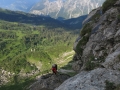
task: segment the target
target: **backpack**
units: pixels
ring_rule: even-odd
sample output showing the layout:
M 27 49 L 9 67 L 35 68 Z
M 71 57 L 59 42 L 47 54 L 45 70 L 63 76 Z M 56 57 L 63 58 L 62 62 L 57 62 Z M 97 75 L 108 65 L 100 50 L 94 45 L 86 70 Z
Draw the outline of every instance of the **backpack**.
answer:
M 56 68 L 57 71 L 57 64 L 54 64 L 51 66 Z

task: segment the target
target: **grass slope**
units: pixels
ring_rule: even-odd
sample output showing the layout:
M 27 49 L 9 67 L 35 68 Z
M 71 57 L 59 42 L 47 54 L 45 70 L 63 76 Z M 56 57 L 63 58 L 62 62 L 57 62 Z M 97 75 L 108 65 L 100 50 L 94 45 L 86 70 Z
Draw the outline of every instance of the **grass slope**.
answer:
M 29 73 L 34 70 L 34 71 L 38 70 L 42 71 L 37 75 L 45 73 L 49 71 L 50 71 L 51 65 L 54 63 L 60 64 L 59 67 L 61 67 L 67 64 L 72 58 L 71 58 L 74 53 L 75 52 L 71 52 L 73 44 L 77 36 L 78 31 L 74 30 L 70 30 L 63 28 L 57 27 L 59 28 L 53 28 L 48 26 L 44 26 L 38 25 L 38 26 L 27 24 L 20 23 L 14 22 L 9 22 L 0 20 L 0 58 L 0 69 L 1 69 L 15 73 L 14 77 L 12 78 L 11 79 L 11 83 L 9 83 L 1 87 L 0 88 L 0 89 L 5 90 L 21 90 L 31 83 L 34 79 L 36 75 L 34 75 L 31 77 L 27 78 L 23 78 L 17 77 L 21 71 L 24 73 Z M 60 59 L 55 59 L 58 58 Z M 0 72 L 1 74 L 1 70 Z M 17 80 L 17 84 L 16 82 Z

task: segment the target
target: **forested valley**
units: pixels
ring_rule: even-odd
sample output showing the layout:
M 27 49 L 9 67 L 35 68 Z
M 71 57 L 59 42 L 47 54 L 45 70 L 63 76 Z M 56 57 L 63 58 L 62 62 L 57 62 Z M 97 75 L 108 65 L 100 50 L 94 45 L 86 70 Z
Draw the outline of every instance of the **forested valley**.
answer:
M 41 25 L 35 25 L 22 23 L 16 22 L 11 22 L 0 20 L 0 61 L 0 65 L 1 73 L 4 71 L 2 70 L 13 73 L 13 75 L 9 78 L 11 83 L 11 80 L 15 85 L 15 87 L 13 86 L 12 90 L 16 87 L 16 76 L 17 76 L 21 73 L 30 73 L 34 71 L 35 72 L 34 76 L 28 76 L 27 78 L 28 82 L 32 79 L 29 78 L 32 78 L 37 75 L 43 74 L 49 72 L 52 64 L 56 62 L 59 62 L 54 60 L 55 58 L 59 57 L 59 55 L 65 52 L 70 51 L 72 50 L 73 44 L 77 36 L 78 32 L 77 30 L 71 30 L 66 28 L 60 27 L 56 28 L 51 26 L 52 27 Z M 17 78 L 17 82 L 22 83 L 26 83 L 26 76 L 23 80 L 22 82 L 20 78 L 19 81 Z M 6 85 L 5 88 L 3 85 L 2 89 L 6 89 Z M 10 83 L 7 85 L 11 85 Z
M 13 23 L 5 21 L 0 21 L 0 50 L 1 48 L 0 55 L 0 61 L 3 63 L 0 63 L 0 66 L 6 70 L 12 71 L 16 73 L 19 73 L 21 69 L 24 69 L 26 73 L 27 72 L 31 71 L 33 69 L 37 69 L 35 65 L 31 63 L 30 64 L 29 60 L 34 60 L 42 62 L 44 62 L 44 66 L 43 64 L 42 70 L 45 70 L 46 65 L 48 65 L 48 61 L 50 63 L 52 63 L 52 59 L 59 56 L 59 54 L 69 50 L 72 50 L 73 41 L 74 41 L 77 34 L 77 31 L 66 30 L 63 28 L 50 28 L 46 26 L 36 26 L 27 24 L 17 23 L 15 22 Z M 30 65 L 32 64 L 32 66 Z

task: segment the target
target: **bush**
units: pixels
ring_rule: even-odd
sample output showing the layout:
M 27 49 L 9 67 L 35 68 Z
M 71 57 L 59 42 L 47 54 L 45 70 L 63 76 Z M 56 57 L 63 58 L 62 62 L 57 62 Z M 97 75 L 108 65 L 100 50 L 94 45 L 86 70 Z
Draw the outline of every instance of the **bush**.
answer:
M 93 70 L 96 66 L 94 62 L 93 64 L 93 62 L 89 60 L 89 61 L 86 62 L 85 66 L 85 70 L 90 71 L 88 70 Z
M 82 55 L 83 50 L 82 48 L 85 44 L 86 46 L 87 41 L 88 43 L 89 37 L 90 36 L 83 36 L 82 38 L 78 43 L 76 47 L 76 53 Z
M 120 61 L 120 53 L 118 56 L 118 57 Z
M 100 11 L 99 13 L 97 12 L 96 14 L 92 16 L 92 21 L 95 23 L 99 20 L 100 16 Z
M 76 53 L 82 56 L 83 50 L 81 47 L 77 47 L 79 48 L 76 48 Z
M 99 67 L 99 63 L 95 63 L 94 61 L 95 61 L 94 57 L 95 58 L 92 54 L 89 58 L 90 59 L 86 61 L 85 66 L 85 70 L 89 71 L 95 69 L 97 67 Z
M 14 76 L 13 80 L 11 82 L 9 82 L 5 85 L 0 86 L 0 90 L 28 90 L 28 86 L 30 86 L 31 83 L 34 83 L 36 81 L 33 79 L 33 77 L 30 78 L 23 78 L 24 79 L 20 78 L 20 80 L 19 81 L 17 76 Z M 15 80 L 14 79 L 15 79 Z M 17 79 L 17 80 L 16 79 Z M 18 80 L 18 81 L 17 80 Z
M 116 88 L 114 84 L 115 83 L 110 82 L 106 80 L 105 82 L 106 84 L 105 90 L 114 90 Z
M 120 20 L 120 15 L 118 15 L 118 19 Z
M 103 3 L 102 7 L 103 13 L 109 9 L 114 5 L 117 0 L 107 0 Z
M 115 90 L 120 90 L 120 84 L 118 85 L 117 86 Z
M 105 62 L 105 54 L 104 52 L 104 56 L 100 56 L 98 59 L 99 62 L 102 63 L 100 62 Z
M 90 35 L 92 28 L 90 25 L 90 23 L 87 23 L 82 29 L 80 33 L 80 35 L 81 37 L 85 35 L 86 34 Z
M 92 29 L 89 23 L 87 23 L 83 28 L 80 33 L 81 38 L 82 37 L 80 41 L 78 43 L 76 47 L 76 50 L 75 50 L 77 54 L 78 54 L 82 55 L 83 49 L 84 45 L 85 46 L 89 39 L 89 37 L 91 33 Z

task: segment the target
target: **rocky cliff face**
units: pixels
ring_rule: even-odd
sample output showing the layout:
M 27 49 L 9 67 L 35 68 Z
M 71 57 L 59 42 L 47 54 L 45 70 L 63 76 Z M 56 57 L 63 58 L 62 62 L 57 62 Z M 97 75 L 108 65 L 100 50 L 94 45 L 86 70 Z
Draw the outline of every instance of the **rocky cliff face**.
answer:
M 54 90 L 114 90 L 116 86 L 120 84 L 120 6 L 120 0 L 114 0 L 117 1 L 111 5 L 111 8 L 104 12 L 102 12 L 102 8 L 98 8 L 94 10 L 91 12 L 83 23 L 84 27 L 81 30 L 80 36 L 77 39 L 74 45 L 74 49 L 76 53 L 76 54 L 74 57 L 75 62 L 74 62 L 73 66 L 74 70 L 78 71 L 80 73 L 75 76 L 67 80 L 61 85 L 57 88 Z M 111 89 L 108 89 L 108 88 L 113 85 L 115 87 L 111 87 Z
M 30 86 L 29 87 L 28 89 L 31 90 L 52 90 L 59 86 L 62 82 L 69 78 L 70 76 L 65 74 L 61 74 L 57 73 L 57 75 L 51 74 L 44 75 L 42 76 L 38 79 L 37 80 L 37 81 Z
M 105 81 L 106 83 L 106 80 L 113 82 L 116 84 L 119 84 L 120 82 L 120 81 L 118 81 L 120 78 L 120 72 L 116 71 L 117 70 L 112 70 L 99 68 L 94 70 L 93 70 L 89 72 L 85 71 L 83 71 L 75 76 L 67 80 L 59 87 L 54 90 L 105 90 L 106 85 Z M 112 88 L 111 90 L 113 90 Z
M 60 74 L 57 76 L 50 74 L 40 77 L 40 79 L 29 87 L 30 90 L 120 90 L 120 6 L 120 0 L 116 0 L 116 2 L 111 5 L 109 9 L 103 12 L 103 8 L 100 7 L 92 11 L 84 21 L 83 24 L 84 25 L 80 32 L 80 34 L 78 38 L 76 40 L 74 45 L 74 49 L 76 53 L 73 59 L 74 61 L 73 65 L 72 66 L 75 71 L 79 73 L 73 77 L 70 78 L 68 75 L 60 75 Z

